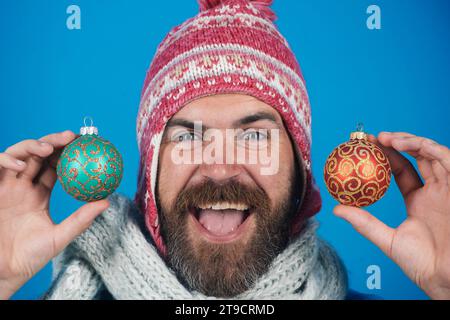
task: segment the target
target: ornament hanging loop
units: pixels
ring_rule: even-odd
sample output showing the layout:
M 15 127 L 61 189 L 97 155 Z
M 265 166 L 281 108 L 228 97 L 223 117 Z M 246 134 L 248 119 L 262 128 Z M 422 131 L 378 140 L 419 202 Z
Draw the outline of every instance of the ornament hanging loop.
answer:
M 357 125 L 357 127 L 356 131 L 359 132 L 364 132 L 364 124 L 361 122 L 360 121 Z
M 367 140 L 367 135 L 364 131 L 364 127 L 363 123 L 359 122 L 357 125 L 356 131 L 351 133 L 350 138 L 352 140 Z
M 84 122 L 84 126 L 86 127 L 92 127 L 93 125 L 93 121 L 92 117 L 88 116 L 85 116 L 83 122 Z M 90 125 L 88 126 L 86 123 L 86 121 L 90 121 Z
M 84 127 L 81 127 L 80 130 L 80 135 L 88 135 L 86 134 L 93 135 L 98 135 L 98 128 L 92 125 L 94 124 L 92 117 L 88 116 L 85 116 L 83 121 L 84 123 Z M 90 121 L 90 125 L 88 127 L 87 122 L 88 121 Z

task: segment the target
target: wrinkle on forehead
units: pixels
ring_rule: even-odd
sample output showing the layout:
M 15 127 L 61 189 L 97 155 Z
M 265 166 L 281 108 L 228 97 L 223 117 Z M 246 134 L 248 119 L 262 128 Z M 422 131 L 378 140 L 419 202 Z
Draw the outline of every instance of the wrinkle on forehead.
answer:
M 173 116 L 172 119 L 181 118 L 192 121 L 198 121 L 204 119 L 214 120 L 218 127 L 227 125 L 231 128 L 231 124 L 240 118 L 253 114 L 253 113 L 264 112 L 272 114 L 279 124 L 283 124 L 282 118 L 279 114 L 273 107 L 258 99 L 250 95 L 244 94 L 217 94 L 199 98 L 190 102 Z

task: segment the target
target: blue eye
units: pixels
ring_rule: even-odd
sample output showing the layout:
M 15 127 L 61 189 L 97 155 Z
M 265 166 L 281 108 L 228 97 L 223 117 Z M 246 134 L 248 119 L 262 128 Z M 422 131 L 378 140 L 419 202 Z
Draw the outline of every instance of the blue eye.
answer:
M 267 134 L 264 134 L 261 130 L 257 130 L 252 129 L 245 131 L 243 134 L 243 138 L 244 140 L 253 141 L 258 141 L 265 140 L 268 138 Z
M 200 138 L 196 133 L 192 132 L 183 132 L 178 134 L 173 137 L 172 141 L 179 143 L 180 142 L 186 142 L 200 140 Z

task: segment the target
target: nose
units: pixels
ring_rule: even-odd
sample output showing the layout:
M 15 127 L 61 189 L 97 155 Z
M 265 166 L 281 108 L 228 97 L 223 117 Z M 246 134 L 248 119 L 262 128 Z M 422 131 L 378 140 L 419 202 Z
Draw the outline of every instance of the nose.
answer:
M 236 177 L 242 172 L 242 167 L 233 160 L 237 158 L 236 151 L 236 147 L 234 141 L 234 134 L 230 137 L 224 129 L 209 129 L 204 136 L 207 142 L 204 148 L 212 148 L 213 152 L 211 153 L 205 151 L 203 155 L 203 161 L 199 168 L 200 174 L 204 177 L 212 180 L 217 183 L 223 183 Z M 213 149 L 210 144 L 210 141 L 214 141 Z
M 203 177 L 208 178 L 212 180 L 217 183 L 223 183 L 232 179 L 236 177 L 240 174 L 242 170 L 240 166 L 236 164 L 201 164 L 199 168 L 199 172 Z

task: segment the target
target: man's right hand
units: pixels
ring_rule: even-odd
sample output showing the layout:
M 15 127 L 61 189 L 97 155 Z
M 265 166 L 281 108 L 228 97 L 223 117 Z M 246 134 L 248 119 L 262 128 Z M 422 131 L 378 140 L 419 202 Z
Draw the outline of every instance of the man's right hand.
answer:
M 8 299 L 26 282 L 69 244 L 73 240 L 90 226 L 94 219 L 110 205 L 106 199 L 86 204 L 82 206 L 57 226 L 52 220 L 49 213 L 49 203 L 51 192 L 57 179 L 56 165 L 63 148 L 77 137 L 72 131 L 66 131 L 61 133 L 50 134 L 38 140 L 25 140 L 13 145 L 0 154 L 0 299 Z

